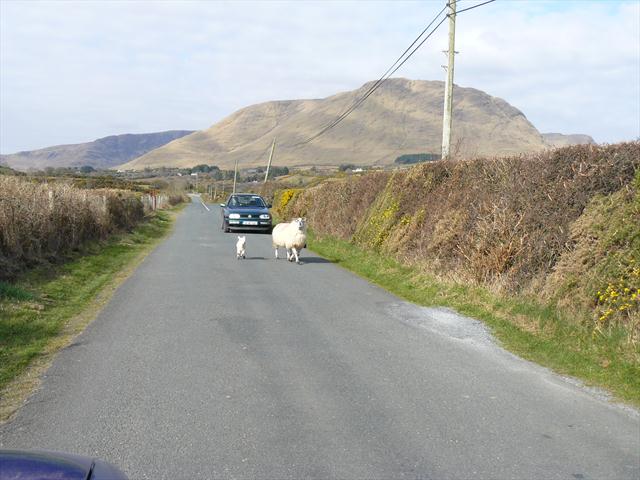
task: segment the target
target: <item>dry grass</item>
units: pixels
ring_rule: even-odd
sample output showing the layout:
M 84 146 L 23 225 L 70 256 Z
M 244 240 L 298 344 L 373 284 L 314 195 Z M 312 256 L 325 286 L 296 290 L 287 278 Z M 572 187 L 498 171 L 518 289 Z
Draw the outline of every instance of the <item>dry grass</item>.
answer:
M 55 261 L 67 253 L 78 249 L 88 241 L 103 239 L 116 231 L 129 230 L 143 218 L 144 214 L 142 203 L 133 193 L 119 190 L 85 190 L 61 183 L 45 184 L 35 183 L 25 178 L 2 176 L 0 180 L 0 279 L 9 279 L 25 268 L 47 261 Z

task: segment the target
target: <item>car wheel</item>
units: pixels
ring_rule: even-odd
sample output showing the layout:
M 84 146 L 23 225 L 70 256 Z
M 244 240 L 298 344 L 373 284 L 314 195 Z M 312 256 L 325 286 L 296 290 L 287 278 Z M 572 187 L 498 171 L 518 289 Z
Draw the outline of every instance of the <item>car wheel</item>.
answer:
M 223 221 L 223 225 L 222 230 L 223 228 L 224 233 L 229 233 L 230 231 L 230 229 L 227 221 Z

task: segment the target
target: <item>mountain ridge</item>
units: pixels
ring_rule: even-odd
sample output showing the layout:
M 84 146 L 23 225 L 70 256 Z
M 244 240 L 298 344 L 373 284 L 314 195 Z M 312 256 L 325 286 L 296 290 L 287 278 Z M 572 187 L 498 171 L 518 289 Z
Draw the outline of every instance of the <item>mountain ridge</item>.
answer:
M 344 163 L 359 165 L 387 165 L 403 154 L 424 152 L 439 153 L 441 146 L 442 102 L 444 82 L 395 78 L 389 80 L 338 126 L 310 143 L 301 144 L 329 123 L 367 91 L 373 82 L 368 82 L 357 89 L 317 99 L 283 100 L 264 102 L 242 108 L 206 129 L 181 138 L 120 166 L 121 170 L 163 166 L 186 167 L 204 163 L 216 165 L 222 168 L 232 168 L 237 158 L 241 167 L 264 165 L 273 137 L 278 138 L 274 162 L 284 166 L 338 165 Z M 547 147 L 540 133 L 527 119 L 523 112 L 503 100 L 476 89 L 454 86 L 454 134 L 451 147 L 466 155 L 505 155 L 542 150 Z
M 35 150 L 0 155 L 0 163 L 19 170 L 38 169 L 49 167 L 78 167 L 87 165 L 98 169 L 111 168 L 136 158 L 154 149 L 162 146 L 185 135 L 192 134 L 193 130 L 171 130 L 142 134 L 130 134 L 112 135 L 100 138 L 93 141 L 75 144 L 58 145 Z

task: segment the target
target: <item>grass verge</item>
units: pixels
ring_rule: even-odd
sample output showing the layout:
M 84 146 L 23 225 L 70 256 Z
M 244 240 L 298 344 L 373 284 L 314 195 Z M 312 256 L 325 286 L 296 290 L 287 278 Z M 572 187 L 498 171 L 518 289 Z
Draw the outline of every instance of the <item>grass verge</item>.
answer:
M 608 336 L 595 336 L 587 329 L 565 317 L 555 308 L 526 298 L 500 296 L 480 287 L 444 282 L 413 267 L 406 266 L 391 258 L 369 251 L 364 250 L 348 242 L 329 237 L 319 238 L 309 231 L 308 242 L 309 248 L 329 260 L 369 280 L 406 300 L 425 306 L 444 306 L 453 308 L 460 313 L 483 321 L 505 348 L 524 358 L 549 368 L 561 374 L 578 378 L 588 385 L 602 387 L 610 391 L 619 399 L 636 406 L 640 406 L 640 366 L 637 347 L 627 344 L 625 331 L 613 332 Z
M 137 227 L 130 233 L 115 236 L 107 241 L 90 245 L 61 265 L 40 268 L 27 273 L 11 284 L 0 281 L 0 421 L 6 420 L 21 404 L 38 384 L 40 375 L 50 363 L 55 353 L 69 344 L 73 338 L 85 328 L 109 299 L 118 286 L 130 275 L 144 258 L 171 229 L 176 212 L 158 211 L 149 219 Z

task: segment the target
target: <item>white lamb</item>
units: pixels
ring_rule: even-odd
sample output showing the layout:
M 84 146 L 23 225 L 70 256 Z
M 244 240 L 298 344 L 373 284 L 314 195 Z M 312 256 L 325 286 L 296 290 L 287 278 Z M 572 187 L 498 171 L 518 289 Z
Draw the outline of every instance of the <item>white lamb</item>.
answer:
M 236 245 L 236 258 L 239 259 L 241 258 L 244 259 L 246 258 L 246 236 L 239 236 L 237 237 L 238 239 Z
M 297 218 L 287 223 L 280 223 L 273 228 L 272 235 L 272 242 L 275 249 L 275 258 L 278 259 L 278 248 L 283 246 L 287 251 L 287 260 L 292 261 L 295 259 L 296 263 L 299 263 L 299 253 L 306 245 L 306 219 L 302 218 Z

